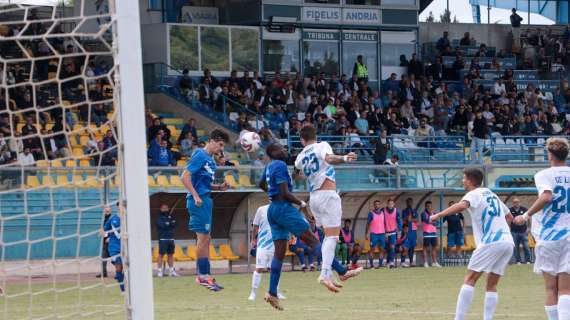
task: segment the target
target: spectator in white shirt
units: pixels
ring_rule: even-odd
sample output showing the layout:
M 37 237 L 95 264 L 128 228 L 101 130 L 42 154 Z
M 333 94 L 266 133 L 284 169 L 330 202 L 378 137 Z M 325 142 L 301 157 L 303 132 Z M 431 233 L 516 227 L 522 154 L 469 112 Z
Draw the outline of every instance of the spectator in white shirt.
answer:
M 25 148 L 23 153 L 18 154 L 18 162 L 19 162 L 21 166 L 31 166 L 35 164 L 35 160 L 32 153 L 31 153 L 29 148 Z
M 497 81 L 496 79 L 493 89 L 493 95 L 497 96 L 501 96 L 504 93 L 506 93 L 506 89 L 505 84 L 501 81 L 503 80 L 498 79 Z

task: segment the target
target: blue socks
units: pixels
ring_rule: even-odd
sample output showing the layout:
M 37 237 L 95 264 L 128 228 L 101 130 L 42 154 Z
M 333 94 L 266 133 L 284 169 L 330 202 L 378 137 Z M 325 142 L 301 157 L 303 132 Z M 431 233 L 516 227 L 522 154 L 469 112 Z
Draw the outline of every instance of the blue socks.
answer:
M 115 277 L 115 278 L 119 284 L 121 292 L 123 292 L 125 291 L 124 280 L 124 273 L 122 272 L 116 272 Z
M 282 268 L 283 261 L 278 259 L 274 257 L 271 263 L 270 276 L 270 280 L 269 293 L 273 296 L 277 296 L 279 282 Z
M 339 275 L 343 275 L 346 274 L 347 270 L 347 268 L 340 263 L 336 258 L 334 258 L 332 264 L 332 269 L 336 271 Z
M 210 264 L 208 258 L 198 258 L 197 262 L 198 274 L 201 275 L 209 275 L 210 273 Z

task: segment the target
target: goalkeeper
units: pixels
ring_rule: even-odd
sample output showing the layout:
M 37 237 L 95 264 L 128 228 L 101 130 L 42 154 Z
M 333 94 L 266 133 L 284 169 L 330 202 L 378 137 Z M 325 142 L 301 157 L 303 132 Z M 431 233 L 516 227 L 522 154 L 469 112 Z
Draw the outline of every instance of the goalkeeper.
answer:
M 119 284 L 121 292 L 124 292 L 125 289 L 124 284 L 124 279 L 123 266 L 121 256 L 121 241 L 120 232 L 121 224 L 120 217 L 115 213 L 111 213 L 110 218 L 105 222 L 103 227 L 102 236 L 107 236 L 106 240 L 108 243 L 108 252 L 112 263 L 115 267 L 115 278 Z M 112 208 L 109 206 L 105 206 L 105 212 L 112 212 Z

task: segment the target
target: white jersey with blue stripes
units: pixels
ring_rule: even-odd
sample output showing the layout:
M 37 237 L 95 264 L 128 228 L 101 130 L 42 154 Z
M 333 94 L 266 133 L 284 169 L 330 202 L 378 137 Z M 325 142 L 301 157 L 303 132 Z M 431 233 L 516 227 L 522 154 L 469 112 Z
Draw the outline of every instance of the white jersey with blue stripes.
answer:
M 295 162 L 295 166 L 298 170 L 302 170 L 305 177 L 306 176 L 309 192 L 317 191 L 327 179 L 335 182 L 335 171 L 332 165 L 328 164 L 326 161 L 327 154 L 333 154 L 331 146 L 326 142 L 322 142 L 309 145 L 307 145 L 298 155 Z
M 501 201 L 497 195 L 487 188 L 478 188 L 467 193 L 461 200 L 469 202 L 470 206 L 467 211 L 471 216 L 473 233 L 477 248 L 487 245 L 499 242 L 509 242 L 514 244 L 505 216 L 511 212 L 506 205 Z
M 567 200 L 570 198 L 570 167 L 565 166 L 561 167 L 552 167 L 539 172 L 534 176 L 535 183 L 539 196 L 546 191 L 552 192 L 552 201 L 543 208 L 542 212 L 533 216 L 532 231 L 534 237 L 539 241 L 555 241 L 567 239 L 570 233 L 570 201 Z
M 259 227 L 257 238 L 257 249 L 260 249 L 268 251 L 274 251 L 274 246 L 270 227 L 267 216 L 269 205 L 265 205 L 260 207 L 259 207 L 257 211 L 253 221 L 253 225 Z

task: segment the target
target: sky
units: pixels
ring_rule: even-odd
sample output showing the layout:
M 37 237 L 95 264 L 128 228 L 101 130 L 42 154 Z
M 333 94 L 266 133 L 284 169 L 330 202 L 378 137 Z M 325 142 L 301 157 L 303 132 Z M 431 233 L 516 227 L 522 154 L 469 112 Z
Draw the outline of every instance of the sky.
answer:
M 469 0 L 449 0 L 452 20 L 454 15 L 456 16 L 458 21 L 462 23 L 473 23 L 473 18 L 471 5 L 469 4 Z M 420 21 L 425 21 L 428 16 L 430 11 L 432 11 L 435 18 L 439 21 L 439 15 L 443 13 L 446 7 L 446 0 L 434 0 L 423 12 L 420 16 Z M 491 23 L 509 24 L 510 22 L 509 18 L 511 13 L 509 9 L 502 9 L 492 8 L 491 13 Z M 549 25 L 554 23 L 553 21 L 538 14 L 531 14 L 530 20 L 532 24 L 547 24 Z M 487 7 L 481 5 L 481 23 L 488 23 L 487 12 Z M 519 10 L 518 13 L 526 20 L 522 23 L 526 23 L 527 17 L 527 13 Z

